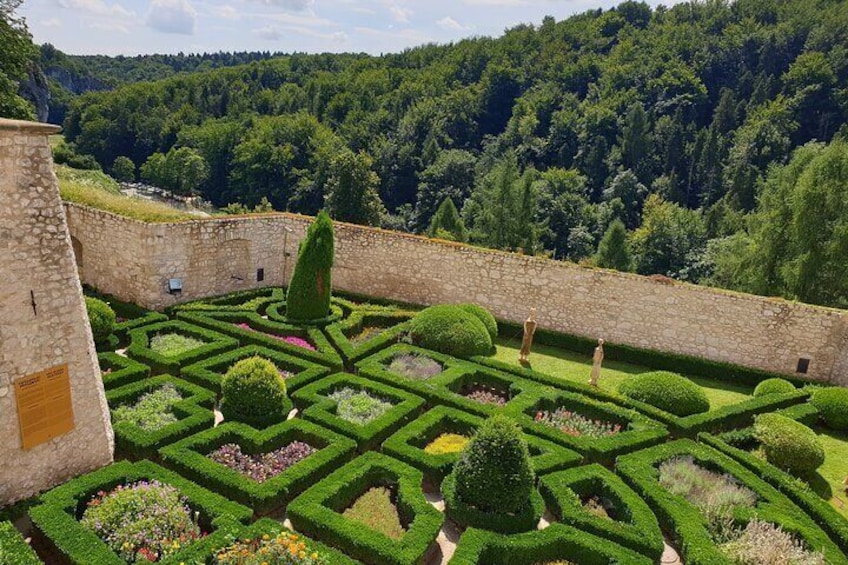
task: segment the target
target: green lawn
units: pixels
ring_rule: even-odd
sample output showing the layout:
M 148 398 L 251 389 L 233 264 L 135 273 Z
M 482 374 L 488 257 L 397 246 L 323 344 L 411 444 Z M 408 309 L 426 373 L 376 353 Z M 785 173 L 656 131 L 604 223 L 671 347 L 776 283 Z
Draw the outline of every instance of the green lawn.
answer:
M 591 358 L 570 351 L 543 345 L 534 345 L 530 357 L 530 367 L 534 370 L 570 381 L 588 383 L 592 364 Z M 717 380 L 699 377 L 689 377 L 693 382 L 702 387 L 709 399 L 712 409 L 741 402 L 750 398 L 753 389 L 746 385 L 739 385 Z M 619 384 L 630 376 L 652 370 L 646 367 L 613 361 L 604 361 L 599 384 L 601 389 L 615 393 Z M 502 361 L 518 365 L 520 340 L 499 338 L 496 343 L 497 351 L 494 358 Z
M 816 426 L 815 430 L 818 434 L 825 451 L 825 463 L 818 469 L 819 473 L 828 483 L 832 497 L 830 501 L 842 514 L 848 517 L 848 497 L 845 493 L 843 481 L 848 475 L 848 432 L 838 432 Z M 821 489 L 818 485 L 813 485 L 816 491 L 822 494 Z

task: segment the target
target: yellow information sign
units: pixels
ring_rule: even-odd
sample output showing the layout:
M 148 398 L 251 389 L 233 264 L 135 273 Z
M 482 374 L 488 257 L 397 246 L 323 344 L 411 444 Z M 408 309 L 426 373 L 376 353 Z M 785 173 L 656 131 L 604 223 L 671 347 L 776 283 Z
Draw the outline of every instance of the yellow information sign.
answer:
M 14 384 L 23 449 L 29 449 L 73 430 L 74 422 L 68 367 L 66 363 L 17 379 Z

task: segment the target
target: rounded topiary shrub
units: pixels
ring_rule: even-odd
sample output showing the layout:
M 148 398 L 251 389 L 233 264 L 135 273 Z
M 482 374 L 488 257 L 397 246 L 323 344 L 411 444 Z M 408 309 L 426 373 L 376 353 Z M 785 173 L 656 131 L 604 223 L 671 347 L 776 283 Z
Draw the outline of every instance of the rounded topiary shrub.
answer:
M 99 344 L 107 341 L 113 332 L 116 321 L 116 315 L 113 309 L 105 302 L 96 298 L 89 297 L 85 297 L 85 303 L 94 341 Z
M 486 309 L 476 304 L 468 303 L 457 305 L 462 309 L 478 318 L 482 322 L 490 336 L 493 341 L 498 335 L 498 326 L 495 317 Z
M 243 422 L 255 426 L 262 427 L 285 421 L 292 405 L 286 394 L 286 385 L 276 366 L 270 360 L 255 356 L 237 362 L 231 367 L 223 378 L 221 387 L 222 395 L 220 410 L 226 420 Z
M 417 314 L 412 320 L 410 328 L 410 335 L 415 344 L 428 349 L 455 356 L 464 357 L 489 354 L 493 346 L 492 338 L 483 323 L 478 317 L 455 305 L 439 305 L 427 308 Z
M 710 407 L 709 400 L 701 388 L 679 374 L 669 372 L 659 371 L 646 373 L 629 378 L 621 383 L 618 388 L 619 393 L 631 398 L 645 403 L 675 415 L 683 417 L 708 411 Z
M 456 464 L 453 471 L 456 481 L 456 493 L 462 502 L 484 512 L 503 513 L 515 513 L 526 507 L 529 503 L 531 493 L 534 489 L 534 475 L 526 442 L 516 423 L 502 416 L 496 416 L 483 423 Z
M 759 383 L 756 387 L 753 394 L 756 397 L 773 394 L 784 394 L 796 391 L 795 388 L 790 382 L 780 378 L 770 378 Z
M 806 426 L 785 416 L 774 413 L 759 415 L 755 420 L 754 429 L 755 438 L 760 442 L 767 461 L 796 475 L 804 475 L 812 472 L 823 464 L 825 456 L 824 449 L 815 432 Z
M 286 295 L 286 317 L 295 320 L 315 320 L 326 318 L 330 313 L 331 285 L 331 270 L 334 260 L 334 230 L 332 221 L 328 215 L 322 211 L 308 229 L 305 238 L 300 246 L 297 260 Z
M 816 390 L 812 395 L 810 402 L 814 405 L 819 412 L 821 418 L 825 424 L 832 429 L 844 431 L 848 430 L 848 389 L 837 387 L 829 387 Z

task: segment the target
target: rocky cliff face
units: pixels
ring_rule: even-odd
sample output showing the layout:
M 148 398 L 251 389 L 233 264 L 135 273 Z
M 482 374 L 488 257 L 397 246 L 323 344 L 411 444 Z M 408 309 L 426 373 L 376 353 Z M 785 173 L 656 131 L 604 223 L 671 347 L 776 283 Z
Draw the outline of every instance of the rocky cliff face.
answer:
M 51 98 L 47 78 L 40 68 L 36 64 L 32 64 L 27 79 L 20 84 L 20 95 L 35 106 L 37 120 L 43 122 L 47 121 L 49 113 L 49 106 Z
M 110 87 L 101 81 L 91 76 L 80 76 L 64 68 L 52 67 L 45 68 L 45 73 L 48 78 L 56 82 L 64 89 L 74 94 L 81 94 L 90 91 L 108 90 Z

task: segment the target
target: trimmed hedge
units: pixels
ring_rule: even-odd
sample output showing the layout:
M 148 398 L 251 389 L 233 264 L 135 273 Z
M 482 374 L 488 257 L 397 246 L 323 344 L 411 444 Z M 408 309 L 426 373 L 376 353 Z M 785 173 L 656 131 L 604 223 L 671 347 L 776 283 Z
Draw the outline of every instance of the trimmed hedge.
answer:
M 98 359 L 104 388 L 108 390 L 143 380 L 150 376 L 150 368 L 147 366 L 127 357 L 111 352 L 98 353 Z
M 175 565 L 181 563 L 204 562 L 214 547 L 224 547 L 241 528 L 240 523 L 247 523 L 252 513 L 250 509 L 211 492 L 149 461 L 133 463 L 122 461 L 72 480 L 40 496 L 43 504 L 30 509 L 29 514 L 35 527 L 74 565 L 125 565 L 125 561 L 119 558 L 95 533 L 81 525 L 78 520 L 88 500 L 99 491 L 108 491 L 116 486 L 144 480 L 156 480 L 176 488 L 188 501 L 189 507 L 200 513 L 200 522 L 210 533 L 170 557 L 158 562 L 164 565 Z
M 464 527 L 472 527 L 500 533 L 509 534 L 529 531 L 536 528 L 545 509 L 544 501 L 535 487 L 531 490 L 528 503 L 515 513 L 486 512 L 469 505 L 459 497 L 457 493 L 456 476 L 453 472 L 446 476 L 441 485 L 441 489 L 445 504 L 445 513 L 451 520 Z
M 763 520 L 777 524 L 804 541 L 806 546 L 822 552 L 830 565 L 846 565 L 848 559 L 841 550 L 816 523 L 788 498 L 776 489 L 736 461 L 708 446 L 685 439 L 622 456 L 616 462 L 616 471 L 653 509 L 663 529 L 672 535 L 686 565 L 731 565 L 732 561 L 719 551 L 708 532 L 706 519 L 698 509 L 680 496 L 674 495 L 659 485 L 657 467 L 663 462 L 679 456 L 690 456 L 698 464 L 714 471 L 732 476 L 756 494 L 758 499 L 756 512 Z M 752 515 L 747 512 L 746 519 Z
M 317 364 L 276 350 L 254 345 L 250 345 L 213 356 L 183 368 L 180 374 L 181 378 L 220 394 L 223 377 L 227 370 L 238 361 L 255 356 L 263 357 L 273 362 L 278 368 L 292 372 L 293 376 L 286 379 L 286 386 L 290 393 L 309 383 L 327 375 L 330 369 L 324 365 Z
M 837 387 L 828 387 L 820 389 L 814 391 L 810 401 L 817 409 L 821 418 L 825 425 L 833 429 L 843 431 L 848 430 L 848 389 Z
M 587 459 L 593 462 L 610 463 L 620 454 L 655 445 L 665 440 L 670 435 L 664 426 L 647 418 L 635 410 L 588 398 L 582 395 L 563 391 L 538 389 L 538 395 L 524 395 L 507 406 L 506 413 L 514 418 L 525 429 L 537 435 L 586 455 Z M 535 421 L 535 415 L 540 411 L 551 411 L 563 407 L 595 420 L 602 420 L 622 425 L 622 431 L 614 435 L 599 438 L 571 436 L 545 424 Z
M 5 521 L 0 521 L 0 565 L 41 565 L 42 561 L 38 557 L 35 552 L 13 525 L 12 523 Z
M 286 302 L 276 302 L 268 306 L 265 313 L 268 320 L 298 327 L 322 327 L 343 320 L 346 316 L 347 309 L 339 304 L 335 300 L 331 300 L 330 309 L 329 314 L 325 317 L 307 320 L 292 320 L 286 316 Z
M 116 321 L 116 315 L 113 309 L 105 302 L 97 298 L 85 296 L 85 304 L 94 342 L 100 344 L 107 342 L 113 332 Z
M 423 477 L 420 471 L 406 464 L 375 452 L 368 452 L 334 472 L 310 488 L 289 504 L 288 515 L 296 529 L 319 539 L 352 557 L 373 565 L 416 565 L 422 562 L 428 550 L 435 540 L 444 520 L 443 515 L 426 501 L 421 488 Z M 389 486 L 397 488 L 397 507 L 403 522 L 409 524 L 402 538 L 396 540 L 343 516 L 342 512 L 367 490 L 375 486 Z
M 484 419 L 447 406 L 436 406 L 408 424 L 386 440 L 381 448 L 383 452 L 412 465 L 424 472 L 426 479 L 439 484 L 451 470 L 454 464 L 460 458 L 460 453 L 432 454 L 425 452 L 424 448 L 433 440 L 443 433 L 455 433 L 468 436 L 473 435 Z M 524 434 L 530 451 L 532 466 L 538 475 L 574 466 L 581 463 L 582 457 L 577 453 L 559 445 L 530 434 Z
M 663 371 L 655 371 L 630 377 L 618 386 L 618 392 L 627 397 L 650 405 L 680 417 L 684 417 L 709 411 L 710 403 L 704 391 L 697 385 L 679 374 Z
M 167 425 L 156 431 L 147 431 L 127 422 L 121 422 L 113 424 L 116 451 L 122 453 L 131 458 L 155 457 L 158 448 L 212 426 L 214 422 L 214 414 L 212 410 L 215 398 L 210 391 L 169 375 L 161 375 L 108 391 L 105 396 L 111 410 L 120 405 L 133 403 L 143 394 L 157 389 L 167 384 L 171 384 L 180 392 L 183 399 L 173 406 L 174 414 L 178 417 L 178 421 Z
M 163 463 L 203 486 L 253 508 L 257 513 L 263 513 L 282 506 L 317 480 L 351 458 L 357 444 L 353 440 L 301 419 L 293 419 L 259 431 L 245 424 L 229 422 L 199 433 L 161 449 L 160 453 Z M 226 466 L 213 461 L 207 455 L 225 444 L 232 443 L 238 444 L 244 452 L 253 454 L 264 453 L 283 447 L 293 441 L 304 441 L 318 451 L 287 469 L 282 473 L 263 482 L 257 482 Z
M 241 312 L 179 312 L 177 318 L 221 333 L 236 338 L 241 346 L 256 345 L 284 352 L 288 354 L 336 369 L 342 368 L 342 360 L 319 328 L 295 326 L 262 318 L 257 313 Z M 315 351 L 288 343 L 269 334 L 299 337 L 310 342 L 316 347 Z M 236 325 L 245 323 L 252 329 L 246 330 Z
M 302 417 L 356 440 L 360 450 L 364 451 L 376 448 L 389 436 L 411 419 L 415 418 L 425 404 L 423 399 L 408 392 L 346 373 L 339 373 L 321 379 L 298 390 L 292 396 L 296 406 L 302 410 Z M 336 416 L 336 402 L 328 397 L 332 392 L 346 387 L 366 391 L 374 395 L 391 401 L 395 403 L 387 412 L 365 425 L 358 425 Z
M 187 302 L 169 307 L 168 312 L 175 313 L 181 311 L 240 311 L 255 312 L 262 315 L 270 304 L 283 301 L 284 297 L 283 289 L 279 287 L 265 287 L 261 288 L 239 291 L 220 296 Z
M 465 303 L 457 305 L 462 309 L 478 318 L 482 322 L 493 341 L 498 337 L 498 328 L 497 321 L 493 315 L 485 308 L 476 304 L 470 303 Z
M 442 404 L 482 416 L 488 416 L 504 410 L 504 408 L 478 402 L 462 395 L 462 390 L 474 384 L 481 384 L 499 389 L 508 394 L 507 407 L 528 395 L 535 397 L 538 387 L 535 383 L 484 367 L 477 364 L 406 344 L 396 344 L 357 363 L 356 367 L 361 375 L 408 391 L 427 399 L 431 405 Z M 437 375 L 425 380 L 415 380 L 390 371 L 388 365 L 394 357 L 402 354 L 423 355 L 440 363 L 446 369 Z
M 410 327 L 410 333 L 413 343 L 427 349 L 458 357 L 466 357 L 489 354 L 493 348 L 492 340 L 483 322 L 476 316 L 458 306 L 445 304 L 429 307 L 413 316 Z
M 838 512 L 828 501 L 823 499 L 805 483 L 799 480 L 765 461 L 731 445 L 714 435 L 704 433 L 699 435 L 700 440 L 740 463 L 784 494 L 807 513 L 810 518 L 829 535 L 832 540 L 848 555 L 848 519 Z
M 297 259 L 286 294 L 287 310 L 287 318 L 294 320 L 312 320 L 327 317 L 329 312 L 331 293 L 331 270 L 334 260 L 334 229 L 332 221 L 327 213 L 322 210 L 307 229 L 305 237 L 300 245 Z
M 354 363 L 378 351 L 398 342 L 409 328 L 409 323 L 412 313 L 404 312 L 370 312 L 366 310 L 355 310 L 347 320 L 327 326 L 324 329 L 330 340 L 341 353 L 346 363 Z M 385 327 L 385 330 L 357 345 L 353 344 L 349 338 L 359 333 L 363 327 Z
M 255 540 L 267 535 L 273 538 L 282 532 L 291 532 L 278 521 L 268 518 L 263 518 L 238 532 L 237 540 Z M 325 545 L 317 541 L 299 534 L 304 540 L 309 551 L 314 551 L 326 558 L 326 563 L 333 565 L 361 565 L 359 561 L 355 561 L 336 550 Z M 226 545 L 219 548 L 216 547 L 212 553 L 212 557 Z
M 781 414 L 770 413 L 757 416 L 754 425 L 754 435 L 760 443 L 768 461 L 796 475 L 804 475 L 812 472 L 824 463 L 825 455 L 822 445 L 814 431 L 804 425 Z
M 239 361 L 228 370 L 223 379 L 221 400 L 219 409 L 226 420 L 243 422 L 256 427 L 264 427 L 285 421 L 293 406 L 287 394 L 285 381 L 271 361 L 258 356 L 254 356 Z
M 656 518 L 647 504 L 614 473 L 596 463 L 551 474 L 541 478 L 539 488 L 551 512 L 562 522 L 609 540 L 656 560 L 662 555 L 664 548 L 663 536 Z M 613 501 L 616 508 L 615 519 L 594 516 L 582 507 L 581 499 L 592 495 L 603 496 Z
M 145 325 L 168 320 L 168 316 L 158 312 L 148 310 L 135 304 L 123 301 L 111 295 L 101 293 L 90 287 L 84 285 L 84 292 L 86 296 L 91 296 L 99 299 L 107 303 L 116 314 L 117 320 L 113 329 L 115 333 L 121 335 L 125 334 L 128 330 Z
M 207 357 L 238 346 L 237 340 L 223 334 L 181 321 L 177 320 L 153 324 L 130 330 L 128 335 L 130 343 L 126 350 L 127 355 L 149 366 L 152 374 L 172 373 L 178 375 L 181 368 Z M 207 343 L 201 346 L 174 356 L 165 356 L 150 349 L 150 338 L 159 333 L 180 333 Z
M 795 391 L 795 386 L 787 380 L 780 378 L 770 378 L 759 383 L 754 390 L 753 395 L 754 397 L 758 397 L 771 394 L 783 394 Z
M 466 530 L 460 539 L 456 552 L 450 562 L 451 565 L 524 565 L 544 563 L 561 560 L 566 560 L 582 565 L 654 565 L 653 560 L 609 541 L 560 523 L 553 523 L 547 529 L 507 536 L 472 528 Z

